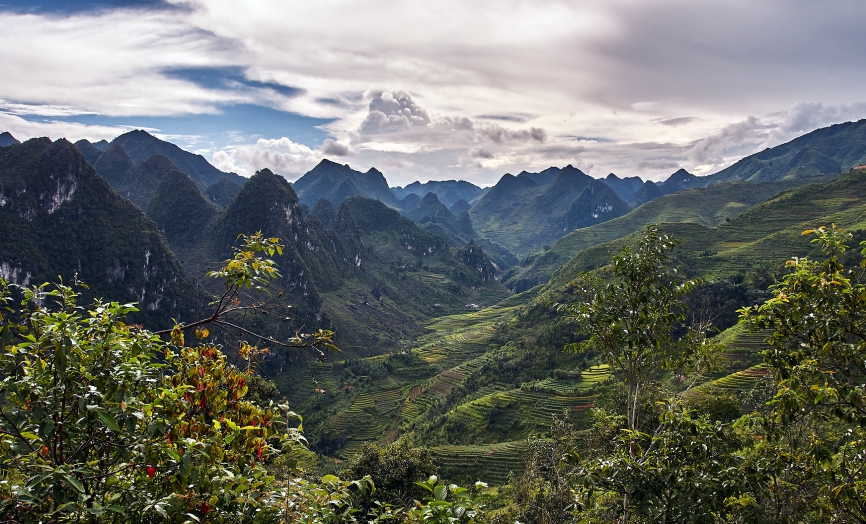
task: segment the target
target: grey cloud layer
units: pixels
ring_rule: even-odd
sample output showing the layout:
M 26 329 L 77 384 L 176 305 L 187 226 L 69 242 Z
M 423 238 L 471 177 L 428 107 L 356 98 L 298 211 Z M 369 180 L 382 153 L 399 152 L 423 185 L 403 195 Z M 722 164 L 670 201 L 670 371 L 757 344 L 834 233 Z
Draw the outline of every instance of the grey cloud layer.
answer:
M 217 144 L 219 162 L 248 170 L 266 165 L 293 173 L 324 156 L 351 157 L 354 164 L 385 167 L 398 183 L 417 177 L 465 177 L 487 182 L 503 173 L 570 163 L 599 171 L 661 179 L 676 165 L 702 173 L 714 171 L 744 155 L 831 123 L 866 116 L 862 86 L 866 81 L 866 5 L 860 1 L 734 0 L 723 2 L 602 0 L 526 2 L 519 0 L 442 1 L 423 4 L 402 0 L 338 0 L 319 2 L 249 0 L 244 10 L 229 0 L 194 0 L 179 12 L 118 10 L 53 16 L 0 12 L 0 58 L 5 74 L 0 76 L 0 122 L 18 133 L 90 132 L 101 137 L 109 131 L 59 122 L 36 123 L 15 117 L 35 113 L 60 117 L 73 112 L 119 115 L 187 115 L 216 111 L 225 104 L 252 103 L 336 121 L 326 126 L 332 137 L 320 145 L 257 141 L 247 136 L 247 144 Z M 210 88 L 162 73 L 176 67 L 238 67 L 251 83 Z M 249 88 L 256 82 L 293 86 L 299 94 L 286 97 L 277 90 Z M 601 140 L 576 140 L 571 137 L 605 137 Z

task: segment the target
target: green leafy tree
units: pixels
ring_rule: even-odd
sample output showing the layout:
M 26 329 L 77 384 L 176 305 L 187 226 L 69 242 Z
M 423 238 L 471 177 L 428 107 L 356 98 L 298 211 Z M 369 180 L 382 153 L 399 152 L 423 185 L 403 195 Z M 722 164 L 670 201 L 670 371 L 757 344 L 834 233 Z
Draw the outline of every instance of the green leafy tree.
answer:
M 675 514 L 700 500 L 708 493 L 678 489 L 679 483 L 697 480 L 708 489 L 713 489 L 706 479 L 688 478 L 702 472 L 702 466 L 709 466 L 704 451 L 708 440 L 697 429 L 706 430 L 705 426 L 695 422 L 679 407 L 675 397 L 652 433 L 645 432 L 641 419 L 643 394 L 650 381 L 664 370 L 674 371 L 682 380 L 692 374 L 691 386 L 701 374 L 716 365 L 719 347 L 705 337 L 710 325 L 688 326 L 686 297 L 698 284 L 697 280 L 687 278 L 671 264 L 670 252 L 680 242 L 656 227 L 648 226 L 643 238 L 635 248 L 626 247 L 612 257 L 611 264 L 597 272 L 583 274 L 570 285 L 579 298 L 568 306 L 559 306 L 578 322 L 578 333 L 588 336 L 585 340 L 566 346 L 567 350 L 585 351 L 596 350 L 617 376 L 622 378 L 626 388 L 625 416 L 626 430 L 616 439 L 611 453 L 585 460 L 578 480 L 583 487 L 581 506 L 598 518 L 616 518 L 627 523 L 632 517 L 683 520 Z M 680 426 L 690 422 L 691 439 L 681 442 L 676 440 Z M 691 468 L 688 473 L 662 468 L 674 459 Z M 610 414 L 599 412 L 594 415 L 597 420 L 616 421 Z M 616 511 L 612 501 L 618 497 L 621 510 Z
M 516 484 L 515 501 L 519 509 L 520 522 L 543 524 L 556 524 L 569 521 L 574 509 L 574 488 L 575 476 L 579 458 L 574 451 L 578 438 L 573 426 L 566 421 L 567 413 L 554 417 L 550 431 L 550 438 L 531 438 L 525 471 Z
M 635 430 L 639 427 L 641 389 L 649 378 L 663 369 L 698 372 L 709 368 L 714 362 L 717 348 L 703 336 L 709 326 L 686 329 L 686 295 L 694 289 L 699 281 L 686 278 L 676 267 L 670 267 L 670 251 L 681 243 L 654 226 L 648 226 L 643 239 L 635 249 L 627 247 L 612 257 L 611 264 L 598 272 L 581 274 L 571 285 L 578 297 L 573 303 L 559 307 L 578 322 L 579 333 L 589 336 L 583 341 L 566 346 L 566 350 L 585 351 L 595 349 L 618 376 L 623 377 L 627 387 L 626 420 L 628 429 Z M 686 331 L 678 337 L 678 331 Z
M 346 471 L 347 478 L 360 478 L 369 477 L 376 487 L 375 492 L 359 492 L 356 502 L 358 507 L 370 510 L 378 503 L 407 508 L 414 506 L 414 500 L 423 499 L 426 490 L 415 483 L 428 478 L 436 472 L 429 450 L 425 448 L 412 446 L 408 438 L 404 437 L 384 447 L 370 442 L 364 445 L 361 450 L 352 460 Z
M 284 406 L 260 406 L 245 400 L 248 373 L 228 365 L 220 348 L 208 343 L 185 344 L 183 330 L 198 326 L 197 337 L 206 337 L 206 321 L 174 328 L 168 344 L 154 334 L 123 323 L 123 316 L 136 308 L 128 304 L 96 302 L 88 311 L 77 304 L 74 288 L 60 284 L 50 291 L 46 285 L 22 290 L 21 308 L 14 308 L 10 284 L 0 278 L 0 448 L 1 452 L 0 511 L 3 519 L 26 522 L 49 522 L 202 521 L 278 520 L 290 484 L 275 476 L 269 464 L 285 463 L 293 447 L 303 445 L 298 418 Z M 235 306 L 237 289 L 263 285 L 266 279 L 278 275 L 272 262 L 256 254 L 278 249 L 278 242 L 253 235 L 218 274 L 226 279 L 228 292 L 218 304 L 215 322 Z M 289 341 L 299 347 L 312 342 L 331 342 L 327 331 Z
M 584 461 L 577 473 L 576 494 L 581 521 L 631 521 L 653 523 L 715 523 L 727 510 L 727 499 L 736 493 L 741 477 L 736 467 L 743 440 L 730 424 L 710 420 L 707 415 L 697 416 L 673 403 L 665 405 L 658 427 L 652 435 L 631 429 L 623 431 L 616 437 L 612 452 Z
M 834 225 L 803 232 L 816 237 L 812 241 L 820 246 L 825 259 L 792 258 L 787 264 L 791 272 L 771 288 L 776 295 L 761 305 L 740 309 L 741 320 L 754 331 L 771 329 L 763 359 L 776 382 L 773 410 L 764 416 L 752 417 L 749 422 L 762 441 L 749 456 L 754 467 L 767 471 L 766 488 L 760 493 L 772 507 L 771 515 L 778 521 L 802 521 L 806 516 L 832 522 L 866 522 L 866 352 L 866 261 L 850 268 L 843 264 L 852 235 Z M 861 243 L 861 255 L 866 255 L 866 243 Z

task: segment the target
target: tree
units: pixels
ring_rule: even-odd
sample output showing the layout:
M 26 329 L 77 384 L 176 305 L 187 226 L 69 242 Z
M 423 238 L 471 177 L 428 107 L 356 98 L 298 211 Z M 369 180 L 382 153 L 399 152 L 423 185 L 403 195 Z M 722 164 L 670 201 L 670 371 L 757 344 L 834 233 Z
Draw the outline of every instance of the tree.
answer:
M 175 327 L 167 344 L 154 334 L 123 323 L 123 316 L 136 309 L 130 304 L 96 302 L 89 311 L 77 305 L 75 289 L 62 283 L 49 290 L 47 285 L 24 289 L 20 308 L 13 307 L 12 286 L 0 278 L 0 448 L 1 452 L 0 513 L 5 520 L 62 522 L 69 521 L 105 522 L 183 520 L 277 520 L 289 484 L 276 478 L 268 464 L 285 462 L 291 449 L 302 444 L 298 418 L 284 405 L 259 406 L 244 400 L 249 373 L 230 366 L 219 347 L 206 343 L 186 345 L 183 330 L 198 326 L 197 337 L 205 339 L 207 321 Z M 272 263 L 257 253 L 280 249 L 277 241 L 253 235 L 217 275 L 226 278 L 227 291 L 210 320 L 217 323 L 238 304 L 234 297 L 239 289 L 262 286 L 267 279 L 278 275 Z M 331 340 L 327 331 L 290 341 L 298 346 Z
M 704 335 L 708 326 L 686 328 L 686 296 L 699 282 L 688 279 L 674 267 L 669 267 L 670 251 L 681 243 L 654 226 L 648 226 L 644 237 L 635 249 L 627 247 L 612 257 L 611 264 L 598 272 L 581 274 L 570 286 L 578 296 L 578 301 L 559 307 L 578 322 L 578 333 L 589 336 L 586 340 L 565 346 L 567 350 L 580 351 L 597 350 L 616 374 L 623 377 L 627 386 L 627 407 L 626 420 L 628 429 L 636 430 L 639 424 L 641 388 L 651 375 L 662 369 L 701 371 L 713 363 L 716 347 L 708 342 Z
M 768 472 L 766 497 L 773 502 L 775 515 L 780 521 L 801 519 L 807 514 L 839 522 L 866 520 L 866 366 L 866 260 L 853 267 L 846 267 L 842 260 L 851 257 L 847 247 L 853 235 L 833 225 L 804 231 L 802 235 L 814 235 L 812 242 L 818 244 L 825 256 L 824 260 L 793 258 L 787 264 L 791 272 L 772 288 L 776 295 L 761 305 L 740 309 L 741 319 L 752 331 L 771 330 L 764 361 L 776 382 L 773 410 L 765 416 L 755 416 L 750 421 L 763 440 L 750 457 L 754 465 Z M 866 255 L 866 242 L 862 242 L 860 255 Z
M 641 411 L 642 391 L 648 381 L 664 369 L 674 370 L 684 378 L 687 373 L 699 374 L 714 366 L 719 348 L 704 337 L 710 326 L 686 326 L 686 297 L 699 282 L 688 279 L 675 267 L 670 267 L 670 251 L 681 242 L 650 225 L 636 248 L 626 247 L 612 257 L 611 264 L 598 272 L 581 274 L 570 286 L 578 296 L 578 300 L 561 308 L 577 321 L 579 334 L 588 336 L 586 340 L 565 346 L 567 350 L 585 351 L 593 349 L 601 353 L 601 357 L 626 384 L 626 430 L 616 441 L 611 455 L 586 461 L 580 477 L 586 500 L 598 500 L 596 490 L 603 489 L 603 499 L 608 501 L 613 494 L 620 496 L 622 522 L 628 522 L 632 515 L 644 515 L 648 503 L 666 508 L 657 515 L 666 518 L 675 506 L 684 508 L 701 497 L 694 492 L 678 493 L 674 488 L 682 475 L 669 475 L 661 484 L 653 473 L 677 448 L 671 446 L 679 423 L 692 420 L 673 401 L 652 435 L 641 431 Z M 692 439 L 682 445 L 685 455 L 703 447 L 705 443 Z M 690 457 L 695 465 L 706 461 L 700 456 Z M 693 423 L 692 428 L 704 428 Z
M 351 462 L 346 470 L 347 478 L 360 478 L 369 477 L 377 487 L 375 493 L 369 492 L 361 493 L 357 500 L 357 506 L 366 509 L 372 509 L 376 502 L 407 508 L 412 506 L 414 500 L 423 499 L 426 490 L 415 483 L 428 479 L 436 471 L 429 450 L 425 448 L 412 446 L 408 438 L 404 437 L 388 445 L 382 446 L 372 443 L 365 444 Z

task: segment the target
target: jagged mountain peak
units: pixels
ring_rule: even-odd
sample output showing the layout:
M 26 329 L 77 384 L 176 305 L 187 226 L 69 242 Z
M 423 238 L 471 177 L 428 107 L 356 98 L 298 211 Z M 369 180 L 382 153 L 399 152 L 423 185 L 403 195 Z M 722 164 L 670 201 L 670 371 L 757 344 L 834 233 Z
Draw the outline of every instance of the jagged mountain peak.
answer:
M 172 143 L 164 141 L 152 135 L 146 131 L 137 129 L 123 134 L 115 138 L 110 144 L 115 145 L 120 145 L 134 162 L 143 162 L 153 155 L 162 155 L 170 159 L 178 169 L 190 176 L 203 191 L 225 175 L 238 185 L 243 185 L 245 179 L 237 174 L 224 172 L 211 165 L 203 156 L 186 151 Z
M 156 222 L 165 234 L 170 243 L 180 239 L 189 239 L 202 232 L 206 224 L 219 213 L 219 208 L 205 197 L 197 185 L 186 173 L 175 168 L 170 170 L 160 178 L 149 204 L 147 215 Z
M 319 199 L 324 198 L 330 201 L 333 205 L 337 206 L 346 198 L 352 196 L 360 196 L 377 199 L 393 206 L 398 205 L 397 198 L 388 186 L 387 182 L 383 174 L 373 167 L 364 173 L 354 170 L 347 164 L 339 164 L 324 158 L 320 163 L 292 184 L 301 203 L 312 207 Z
M 59 274 L 68 282 L 76 275 L 91 287 L 84 292 L 88 301 L 95 297 L 111 297 L 116 300 L 138 302 L 140 310 L 134 317 L 135 321 L 154 321 L 157 327 L 165 326 L 173 318 L 189 318 L 191 310 L 197 307 L 198 295 L 192 283 L 183 275 L 181 267 L 154 226 L 140 211 L 110 188 L 76 147 L 64 139 L 52 142 L 44 137 L 0 150 L 0 223 L 0 237 L 17 241 L 0 243 L 0 264 L 13 269 L 18 277 L 17 283 L 36 283 L 56 279 Z
M 440 204 L 440 200 L 436 194 L 432 192 L 428 192 L 421 200 L 420 205 Z
M 74 144 L 90 163 L 94 164 L 102 153 L 102 151 L 97 148 L 89 141 L 85 139 L 82 139 L 74 143 Z
M 241 187 L 233 182 L 226 176 L 220 178 L 217 182 L 209 186 L 208 187 L 205 192 L 206 196 L 213 202 L 223 207 L 228 206 L 233 199 L 241 189 Z

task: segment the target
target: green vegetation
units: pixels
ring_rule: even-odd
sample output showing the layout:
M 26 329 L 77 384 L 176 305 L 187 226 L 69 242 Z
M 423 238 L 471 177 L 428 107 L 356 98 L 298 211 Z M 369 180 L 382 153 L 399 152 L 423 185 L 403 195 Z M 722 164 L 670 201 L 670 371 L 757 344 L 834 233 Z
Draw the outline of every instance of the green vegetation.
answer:
M 536 285 L 546 283 L 558 269 L 581 251 L 625 237 L 651 224 L 670 224 L 693 223 L 712 228 L 731 221 L 751 207 L 764 201 L 786 189 L 807 183 L 809 179 L 799 179 L 790 181 L 759 183 L 724 183 L 702 188 L 695 188 L 663 196 L 653 200 L 620 217 L 586 228 L 576 229 L 554 242 L 550 248 L 542 253 L 529 256 L 503 276 L 503 283 L 514 291 L 522 291 Z
M 550 178 L 542 179 L 525 173 L 516 177 L 507 174 L 468 211 L 473 226 L 480 235 L 521 258 L 535 253 L 573 229 L 603 222 L 627 213 L 631 208 L 603 182 L 594 179 L 571 166 L 567 166 Z
M 0 484 L 0 517 L 13 522 L 241 522 L 355 522 L 368 516 L 390 521 L 474 523 L 480 514 L 481 499 L 462 487 L 442 485 L 434 475 L 417 484 L 420 502 L 408 508 L 377 504 L 366 507 L 358 503 L 375 488 L 370 477 L 347 483 L 330 474 L 313 481 L 304 478 L 298 466 L 305 451 L 299 418 L 283 404 L 263 407 L 245 399 L 252 368 L 242 371 L 230 365 L 219 347 L 206 342 L 187 345 L 184 332 L 195 328 L 196 339 L 208 339 L 208 327 L 234 327 L 243 335 L 256 335 L 231 323 L 230 314 L 261 305 L 239 306 L 241 290 L 263 289 L 268 281 L 280 275 L 270 257 L 283 249 L 277 240 L 254 235 L 212 276 L 223 280 L 227 290 L 210 318 L 171 329 L 169 344 L 148 331 L 123 324 L 122 318 L 133 306 L 98 302 L 86 313 L 77 304 L 77 295 L 69 285 L 47 290 L 47 285 L 23 289 L 22 308 L 13 308 L 9 282 L 0 278 L 0 441 L 3 480 Z M 429 469 L 429 464 L 406 470 L 402 463 L 406 448 L 395 451 L 396 462 L 377 454 L 380 482 L 385 469 L 402 468 L 403 478 L 393 480 L 395 493 Z M 329 341 L 328 332 L 293 339 L 294 347 L 316 346 Z M 237 351 L 241 357 L 252 361 L 257 349 L 242 341 Z
M 514 522 L 858 522 L 866 519 L 862 347 L 866 262 L 846 244 L 866 238 L 866 174 L 857 172 L 776 193 L 806 180 L 806 170 L 771 184 L 723 184 L 661 197 L 621 218 L 571 233 L 509 276 L 519 289 L 533 284 L 572 249 L 580 251 L 545 284 L 512 296 L 501 284 L 485 243 L 437 235 L 435 220 L 422 228 L 380 202 L 352 195 L 336 208 L 323 201 L 304 213 L 290 184 L 267 170 L 255 175 L 222 209 L 208 200 L 194 181 L 154 156 L 125 172 L 154 168 L 135 185 L 149 196 L 148 219 L 107 187 L 69 143 L 38 140 L 1 149 L 0 208 L 11 240 L 0 249 L 0 447 L 0 518 L 12 521 Z M 64 285 L 32 288 L 39 263 L 54 271 L 57 253 L 77 259 L 78 277 L 63 267 Z M 552 183 L 580 185 L 549 171 L 507 179 L 540 198 Z M 77 304 L 113 292 L 103 275 L 119 275 L 118 296 L 143 307 L 98 301 L 88 309 Z M 105 165 L 126 165 L 119 145 L 108 156 L 80 146 Z M 520 202 L 512 215 L 500 209 L 489 216 L 520 226 Z M 566 220 L 581 207 L 550 200 Z M 153 293 L 172 301 L 169 309 L 140 298 Z M 215 277 L 195 283 L 183 276 L 190 271 Z M 208 308 L 201 304 L 199 286 L 215 297 Z M 97 226 L 90 232 L 75 220 L 93 216 Z M 638 231 L 655 218 L 675 222 Z M 95 285 L 77 296 L 79 278 Z M 125 324 L 125 316 L 158 330 Z M 844 223 L 854 234 L 821 224 Z M 810 248 L 802 230 L 816 238 Z M 94 243 L 92 259 L 83 241 Z
M 138 302 L 139 310 L 130 314 L 129 321 L 146 324 L 156 329 L 170 326 L 172 318 L 193 318 L 199 315 L 206 298 L 188 276 L 154 223 L 142 214 L 134 205 L 117 194 L 97 174 L 73 145 L 64 140 L 32 139 L 22 144 L 3 148 L 0 156 L 0 230 L 0 276 L 22 285 L 61 279 L 70 284 L 77 278 L 91 286 L 81 291 L 86 302 L 102 297 L 110 297 L 122 302 Z
M 866 191 L 866 173 L 854 171 L 832 181 L 804 186 L 785 191 L 766 201 L 749 209 L 730 221 L 713 228 L 688 223 L 664 224 L 665 229 L 683 242 L 683 253 L 677 256 L 691 269 L 692 273 L 707 279 L 732 278 L 739 274 L 761 279 L 761 272 L 778 273 L 784 269 L 780 261 L 792 253 L 808 254 L 799 239 L 801 231 L 822 223 L 847 223 L 852 230 L 862 229 L 866 220 L 866 209 L 862 204 Z M 582 272 L 596 268 L 605 263 L 611 253 L 626 245 L 634 245 L 641 239 L 641 234 L 632 234 L 615 241 L 585 249 L 556 271 L 551 278 L 548 289 L 554 289 L 564 286 Z

